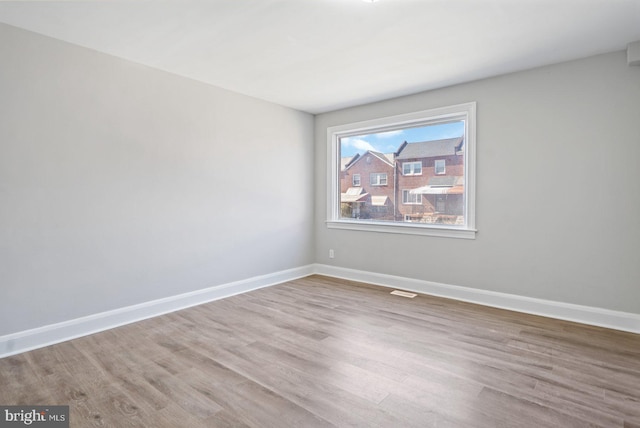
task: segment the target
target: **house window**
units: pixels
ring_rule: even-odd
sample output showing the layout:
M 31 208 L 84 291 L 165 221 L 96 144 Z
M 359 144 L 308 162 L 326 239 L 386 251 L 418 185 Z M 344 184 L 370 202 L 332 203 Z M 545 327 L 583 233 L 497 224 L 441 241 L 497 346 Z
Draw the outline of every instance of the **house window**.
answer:
M 421 175 L 422 173 L 422 162 L 404 162 L 402 165 L 403 174 L 404 176 L 415 175 Z
M 371 173 L 370 176 L 370 185 L 375 186 L 386 186 L 387 184 L 387 174 L 385 173 Z
M 412 205 L 422 204 L 422 194 L 413 193 L 412 194 L 410 190 L 404 189 L 406 190 L 402 190 L 402 200 L 403 204 Z
M 362 186 L 361 185 L 361 183 L 360 174 L 354 174 L 352 180 L 352 182 L 353 186 L 358 187 Z
M 476 103 L 464 104 L 336 126 L 327 128 L 328 144 L 328 163 L 327 228 L 475 239 L 475 201 Z M 340 208 L 367 201 L 373 201 L 383 197 L 388 201 L 388 214 L 383 216 L 369 214 L 354 218 Z M 355 173 L 349 178 L 349 169 L 370 175 L 369 187 L 365 189 L 356 185 Z M 446 215 L 456 221 L 429 221 L 437 208 L 446 208 Z M 351 195 L 340 191 L 351 186 L 359 187 L 363 191 L 358 195 Z M 425 169 L 423 164 L 435 167 Z M 409 214 L 411 222 L 404 221 Z M 410 205 L 423 205 L 418 208 Z

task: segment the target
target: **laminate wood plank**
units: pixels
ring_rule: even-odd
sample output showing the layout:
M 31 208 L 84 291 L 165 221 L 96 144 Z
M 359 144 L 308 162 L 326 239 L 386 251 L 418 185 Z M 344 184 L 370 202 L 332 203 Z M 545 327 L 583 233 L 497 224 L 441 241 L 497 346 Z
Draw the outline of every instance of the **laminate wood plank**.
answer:
M 271 339 L 270 343 L 275 343 L 284 348 L 299 354 L 305 354 L 312 353 L 314 359 L 333 360 L 341 361 L 379 375 L 394 381 L 401 381 L 408 376 L 408 371 L 406 367 L 399 367 L 396 363 L 395 358 L 389 358 L 388 354 L 380 352 L 380 348 L 369 347 L 365 343 L 351 340 L 348 344 L 330 341 L 331 337 L 320 340 L 302 340 L 298 337 L 294 335 L 280 335 Z M 400 357 L 404 354 L 401 350 L 396 357 Z
M 174 402 L 188 412 L 200 418 L 207 418 L 224 409 L 220 405 L 193 387 L 192 380 L 184 374 L 178 377 L 168 374 L 162 374 L 158 375 L 156 372 L 146 371 L 142 376 L 147 382 L 170 400 Z
M 605 396 L 604 400 L 612 414 L 622 413 L 622 414 L 626 415 L 625 421 L 640 425 L 640 397 L 636 396 L 632 396 L 625 394 L 620 394 L 616 392 L 605 390 Z
M 246 424 L 238 418 L 237 414 L 225 410 L 217 413 L 213 416 L 205 420 L 203 426 L 209 427 L 222 428 L 250 428 L 251 426 Z M 184 426 L 179 422 L 183 422 L 178 420 L 175 426 Z M 191 427 L 194 425 L 188 425 Z
M 252 381 L 248 381 L 238 385 L 234 389 L 218 388 L 207 383 L 204 379 L 200 378 L 195 387 L 201 391 L 222 404 L 226 409 L 233 410 L 236 415 L 241 415 L 240 420 L 250 426 L 259 427 L 278 427 L 282 426 L 301 427 L 326 427 L 330 424 L 325 420 L 292 401 L 285 398 L 271 389 Z
M 591 421 L 587 421 L 579 417 L 567 415 L 554 408 L 550 408 L 528 400 L 520 398 L 498 391 L 485 387 L 479 395 L 479 402 L 478 409 L 486 417 L 485 421 L 489 424 L 500 421 L 501 425 L 505 423 L 509 426 L 516 427 L 559 427 L 574 428 L 603 427 Z
M 261 385 L 265 385 L 280 392 L 282 396 L 317 415 L 326 419 L 336 426 L 399 426 L 400 421 L 384 412 L 373 412 L 370 402 L 333 384 L 330 379 L 307 370 L 294 368 L 280 360 L 270 358 L 260 353 L 250 353 L 239 350 L 216 350 L 216 359 L 222 363 L 249 378 L 254 382 Z
M 180 377 L 184 374 L 196 371 L 206 378 L 214 379 L 216 383 L 232 387 L 235 385 L 246 382 L 247 378 L 235 371 L 221 364 L 217 361 L 198 351 L 198 349 L 186 349 L 175 353 L 170 357 L 155 361 L 155 363 L 173 375 Z
M 410 299 L 389 295 L 391 289 L 316 275 L 217 301 L 0 360 L 0 404 L 69 404 L 72 427 L 91 427 L 325 427 L 359 426 L 364 427 L 640 427 L 640 336 L 423 295 Z
M 579 390 L 567 390 L 557 386 L 553 386 L 543 382 L 539 382 L 533 392 L 529 393 L 518 392 L 516 396 L 530 401 L 546 407 L 553 408 L 564 414 L 575 416 L 581 419 L 592 422 L 598 426 L 611 427 L 618 427 L 622 426 L 624 421 L 620 415 L 612 406 L 606 405 L 603 400 L 598 397 L 586 396 Z M 598 406 L 593 406 L 594 402 L 600 403 Z
M 475 426 L 472 418 L 465 412 L 456 412 L 454 418 L 448 415 L 440 409 L 436 408 L 433 403 L 425 405 L 418 400 L 408 400 L 404 397 L 400 397 L 390 393 L 380 404 L 380 408 L 397 417 L 400 421 L 398 426 L 406 427 L 425 428 L 452 428 L 465 427 L 472 428 Z
M 403 382 L 403 388 L 397 389 L 385 399 L 386 404 L 382 406 L 394 415 L 401 417 L 389 402 L 397 404 L 400 399 L 412 407 L 429 411 L 436 421 L 455 423 L 459 426 L 473 426 L 478 419 L 476 409 L 478 395 L 483 388 L 479 385 L 460 379 L 449 382 L 444 382 L 435 379 L 430 382 L 425 382 L 425 377 L 411 376 Z
M 167 428 L 178 427 L 201 428 L 206 428 L 219 427 L 215 424 L 206 421 L 223 421 L 224 410 L 218 412 L 206 419 L 202 419 L 191 413 L 178 405 L 174 403 L 169 403 L 166 407 L 156 412 L 149 418 L 146 426 L 149 427 Z M 237 427 L 244 427 L 244 425 L 237 423 Z

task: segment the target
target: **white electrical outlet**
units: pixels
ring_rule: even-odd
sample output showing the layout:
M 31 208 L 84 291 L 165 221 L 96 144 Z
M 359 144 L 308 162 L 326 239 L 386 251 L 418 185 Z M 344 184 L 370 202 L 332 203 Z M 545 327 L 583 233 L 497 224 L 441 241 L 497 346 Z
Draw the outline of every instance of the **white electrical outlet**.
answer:
M 329 249 L 329 258 L 333 259 L 335 256 L 334 250 L 333 249 Z

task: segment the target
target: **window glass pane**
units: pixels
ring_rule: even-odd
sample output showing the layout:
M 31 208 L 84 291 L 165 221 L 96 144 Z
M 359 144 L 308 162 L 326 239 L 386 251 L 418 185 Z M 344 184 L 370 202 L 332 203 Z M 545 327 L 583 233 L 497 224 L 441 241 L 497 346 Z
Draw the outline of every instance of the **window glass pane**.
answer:
M 413 222 L 455 224 L 458 216 L 464 216 L 464 198 L 465 124 L 463 120 L 444 123 L 343 137 L 339 139 L 341 157 L 340 206 L 341 217 L 377 220 L 403 223 L 409 214 Z M 359 187 L 361 174 L 369 175 L 369 186 Z M 358 187 L 357 191 L 353 191 L 352 186 Z M 428 166 L 423 169 L 423 162 Z M 350 175 L 352 180 L 346 181 Z

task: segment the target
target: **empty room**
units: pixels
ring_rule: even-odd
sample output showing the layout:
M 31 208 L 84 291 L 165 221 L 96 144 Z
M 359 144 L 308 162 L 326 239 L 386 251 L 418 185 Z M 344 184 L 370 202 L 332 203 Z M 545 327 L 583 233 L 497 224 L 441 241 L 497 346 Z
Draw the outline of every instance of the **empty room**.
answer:
M 640 427 L 640 0 L 245 0 L 93 1 L 0 1 L 0 427 Z

